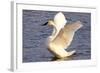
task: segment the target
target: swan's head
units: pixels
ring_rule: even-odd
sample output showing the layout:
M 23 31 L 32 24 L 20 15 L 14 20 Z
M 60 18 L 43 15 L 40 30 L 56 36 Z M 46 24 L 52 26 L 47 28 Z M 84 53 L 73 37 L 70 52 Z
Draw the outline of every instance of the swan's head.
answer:
M 49 20 L 48 23 L 49 26 L 55 26 L 55 24 L 53 20 Z
M 47 25 L 50 26 L 55 26 L 55 24 L 53 20 L 48 20 L 48 22 L 44 23 L 43 26 Z

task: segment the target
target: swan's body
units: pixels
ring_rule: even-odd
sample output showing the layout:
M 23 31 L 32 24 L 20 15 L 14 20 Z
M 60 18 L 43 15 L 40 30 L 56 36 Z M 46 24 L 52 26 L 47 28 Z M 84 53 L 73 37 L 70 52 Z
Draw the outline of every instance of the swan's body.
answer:
M 81 23 L 78 21 L 76 22 L 71 24 L 65 25 L 65 27 L 60 30 L 58 35 L 56 36 L 56 38 L 53 39 L 53 41 L 52 38 L 48 38 L 48 48 L 55 56 L 59 58 L 64 58 L 64 57 L 67 57 L 70 56 L 75 53 L 75 51 L 67 52 L 65 49 L 67 49 L 68 47 L 70 45 L 73 39 L 75 32 L 81 27 L 82 27 Z M 50 37 L 54 37 L 52 35 Z M 52 40 L 52 41 L 51 40 Z
M 47 43 L 48 49 L 48 50 L 52 52 L 57 58 L 64 58 L 70 56 L 74 53 L 75 53 L 75 51 L 67 52 L 65 49 L 69 48 L 68 47 L 71 43 L 73 39 L 73 37 L 75 33 L 78 29 L 82 27 L 82 23 L 81 25 L 80 21 L 75 22 L 71 24 L 68 24 L 66 25 L 67 20 L 66 22 L 64 15 L 60 12 L 61 13 L 59 13 L 55 16 L 54 21 L 50 20 L 49 22 L 48 20 L 48 25 L 52 26 L 54 28 L 53 32 L 51 36 L 49 36 L 48 41 L 48 45 Z M 60 17 L 61 15 L 61 19 Z

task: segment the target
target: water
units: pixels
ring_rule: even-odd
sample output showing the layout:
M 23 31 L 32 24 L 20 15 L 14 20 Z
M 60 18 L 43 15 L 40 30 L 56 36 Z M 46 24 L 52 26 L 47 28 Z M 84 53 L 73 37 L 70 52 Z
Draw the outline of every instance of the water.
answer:
M 47 49 L 45 45 L 46 38 L 51 35 L 52 30 L 53 29 L 47 26 L 40 26 L 43 24 L 49 20 L 49 19 L 53 19 L 55 14 L 58 12 L 50 11 L 43 11 L 27 10 L 23 10 L 23 62 L 43 62 L 58 60 L 56 61 L 63 60 L 67 60 L 65 61 L 74 60 L 82 60 L 91 59 L 91 15 L 90 13 L 86 13 L 70 12 L 63 12 L 66 18 L 67 16 L 68 20 L 68 23 L 74 22 L 78 20 L 82 22 L 83 26 L 82 28 L 77 31 L 71 44 L 68 48 L 67 51 L 74 50 L 76 50 L 76 52 L 73 56 L 66 59 L 56 59 Z

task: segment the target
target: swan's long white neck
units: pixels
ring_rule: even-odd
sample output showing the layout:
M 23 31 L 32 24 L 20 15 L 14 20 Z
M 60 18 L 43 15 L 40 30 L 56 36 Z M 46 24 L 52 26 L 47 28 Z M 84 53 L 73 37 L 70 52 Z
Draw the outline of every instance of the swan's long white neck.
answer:
M 53 31 L 51 35 L 50 37 L 49 35 L 49 41 L 53 41 L 56 37 L 61 29 L 61 28 L 56 27 L 58 26 L 53 26 Z

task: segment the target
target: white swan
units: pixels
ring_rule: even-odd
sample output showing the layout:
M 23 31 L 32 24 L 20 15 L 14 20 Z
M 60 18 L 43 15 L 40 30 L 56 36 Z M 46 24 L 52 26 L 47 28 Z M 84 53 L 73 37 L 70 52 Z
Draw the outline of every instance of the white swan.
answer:
M 67 52 L 65 49 L 69 48 L 68 47 L 71 43 L 73 39 L 73 37 L 75 33 L 78 29 L 82 27 L 82 25 L 80 21 L 79 21 L 69 24 L 66 25 L 66 21 L 67 22 L 64 15 L 62 14 L 64 13 L 59 12 L 61 13 L 56 14 L 55 19 L 54 17 L 54 21 L 50 20 L 48 21 L 48 25 L 53 27 L 53 29 L 54 27 L 53 32 L 51 36 L 49 36 L 48 41 L 48 45 L 47 43 L 48 49 L 48 50 L 52 52 L 57 58 L 64 58 L 70 56 L 75 53 L 75 51 Z

